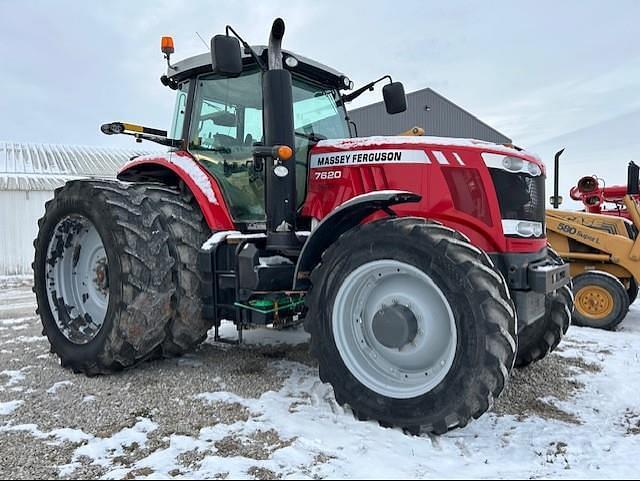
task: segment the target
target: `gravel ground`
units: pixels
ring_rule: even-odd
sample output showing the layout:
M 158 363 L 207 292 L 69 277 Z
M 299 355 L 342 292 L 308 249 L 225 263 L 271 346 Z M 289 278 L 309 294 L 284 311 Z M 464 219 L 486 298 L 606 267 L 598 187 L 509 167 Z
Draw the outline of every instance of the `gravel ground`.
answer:
M 116 375 L 89 378 L 61 368 L 56 355 L 50 354 L 47 340 L 40 335 L 41 326 L 34 312 L 34 299 L 29 286 L 12 284 L 0 288 L 0 406 L 11 412 L 0 416 L 0 478 L 31 479 L 49 478 L 90 479 L 105 475 L 115 465 L 121 467 L 128 478 L 149 476 L 154 470 L 135 467 L 136 461 L 168 447 L 172 434 L 200 438 L 204 430 L 220 425 L 241 425 L 257 415 L 243 403 L 223 400 L 206 403 L 197 395 L 222 391 L 247 399 L 257 399 L 269 391 L 280 391 L 289 375 L 286 360 L 315 368 L 304 343 L 291 347 L 246 345 L 234 347 L 206 342 L 195 352 L 180 359 L 151 362 Z M 598 366 L 586 363 L 582 359 L 553 356 L 528 368 L 515 372 L 507 390 L 494 408 L 497 415 L 513 415 L 522 420 L 534 416 L 579 424 L 581 420 L 551 403 L 548 399 L 568 400 L 583 387 L 573 379 L 575 372 L 597 372 Z M 183 452 L 178 459 L 185 472 L 200 465 L 214 450 L 219 457 L 242 457 L 258 461 L 270 458 L 275 451 L 290 446 L 294 439 L 282 439 L 275 430 L 258 431 L 250 437 L 231 434 L 214 442 L 212 447 Z M 72 439 L 81 431 L 87 438 L 106 439 L 128 431 L 147 433 L 145 442 L 134 442 L 120 450 L 113 448 L 108 465 L 98 463 L 90 456 L 78 456 L 78 448 L 86 444 L 87 439 Z M 265 479 L 276 475 L 258 463 L 247 471 L 250 478 Z M 637 414 L 629 412 L 627 418 L 629 433 L 636 433 L 640 424 Z M 321 453 L 317 462 L 321 464 L 332 457 Z M 177 476 L 183 474 L 180 468 L 170 474 Z M 289 409 L 293 413 L 299 403 L 293 403 Z M 70 464 L 68 468 L 60 472 L 59 466 Z M 146 423 L 157 427 L 145 428 Z M 7 404 L 18 400 L 18 405 Z

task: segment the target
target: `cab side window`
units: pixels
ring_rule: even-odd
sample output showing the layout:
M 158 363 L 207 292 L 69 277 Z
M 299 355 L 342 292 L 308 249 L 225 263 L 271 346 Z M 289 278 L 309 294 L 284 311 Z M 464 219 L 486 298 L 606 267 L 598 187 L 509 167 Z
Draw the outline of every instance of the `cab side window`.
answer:
M 180 84 L 179 87 L 175 105 L 173 120 L 170 132 L 170 138 L 175 139 L 183 139 L 183 130 L 185 119 L 187 98 L 189 87 L 189 81 Z
M 210 149 L 225 147 L 229 147 L 237 143 L 238 126 L 237 124 L 236 107 L 222 104 L 213 100 L 203 99 L 201 105 L 196 134 L 192 140 L 194 144 Z

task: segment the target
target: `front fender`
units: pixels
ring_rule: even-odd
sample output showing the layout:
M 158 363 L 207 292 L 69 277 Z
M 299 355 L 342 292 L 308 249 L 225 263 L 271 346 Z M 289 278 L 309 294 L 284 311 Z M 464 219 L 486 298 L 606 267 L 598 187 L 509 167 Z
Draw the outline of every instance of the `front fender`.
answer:
M 231 230 L 235 227 L 221 190 L 215 178 L 208 172 L 187 152 L 181 151 L 168 154 L 151 155 L 136 157 L 122 167 L 117 176 L 119 180 L 131 182 L 151 181 L 172 184 L 182 181 L 192 194 L 198 204 L 209 227 L 213 230 Z
M 304 245 L 297 263 L 294 279 L 293 290 L 305 289 L 308 285 L 311 272 L 320 261 L 323 252 L 344 233 L 359 224 L 367 217 L 380 210 L 388 209 L 392 205 L 403 203 L 417 202 L 421 201 L 421 196 L 412 192 L 393 190 L 371 192 L 354 197 L 339 206 L 318 224 Z

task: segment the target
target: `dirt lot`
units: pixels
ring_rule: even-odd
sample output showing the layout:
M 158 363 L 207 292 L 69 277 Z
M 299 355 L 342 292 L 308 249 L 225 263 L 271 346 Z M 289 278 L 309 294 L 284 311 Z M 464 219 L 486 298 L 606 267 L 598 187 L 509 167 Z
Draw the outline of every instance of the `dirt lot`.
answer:
M 616 347 L 599 345 L 590 329 L 587 336 L 570 337 L 560 353 L 524 370 L 515 371 L 507 392 L 502 396 L 493 412 L 468 428 L 439 438 L 406 436 L 398 430 L 383 429 L 374 423 L 360 423 L 336 404 L 330 388 L 317 381 L 317 370 L 307 353 L 305 333 L 250 331 L 245 346 L 232 347 L 207 341 L 196 352 L 180 359 L 151 362 L 115 376 L 88 378 L 62 369 L 43 338 L 29 285 L 4 286 L 0 291 L 0 478 L 159 478 L 244 477 L 258 479 L 290 476 L 316 478 L 340 476 L 495 476 L 572 475 L 601 473 L 597 457 L 580 438 L 593 435 L 599 407 L 590 404 L 603 393 L 589 389 L 589 379 L 603 379 L 603 367 Z M 618 419 L 607 418 L 621 435 L 610 442 L 623 442 L 638 446 L 638 410 L 622 402 Z M 377 449 L 394 457 L 422 451 L 424 457 L 415 466 L 367 470 L 367 455 L 373 459 L 371 467 L 380 461 Z M 519 455 L 513 467 L 504 464 L 489 470 L 493 444 Z M 631 350 L 640 338 L 640 328 L 626 335 L 612 332 Z M 423 462 L 436 455 L 451 471 Z M 572 463 L 592 455 L 590 467 Z M 361 455 L 363 465 L 351 463 L 353 453 Z M 637 353 L 633 372 L 639 375 Z M 477 461 L 487 462 L 484 469 L 474 465 Z M 624 398 L 624 392 L 612 399 Z

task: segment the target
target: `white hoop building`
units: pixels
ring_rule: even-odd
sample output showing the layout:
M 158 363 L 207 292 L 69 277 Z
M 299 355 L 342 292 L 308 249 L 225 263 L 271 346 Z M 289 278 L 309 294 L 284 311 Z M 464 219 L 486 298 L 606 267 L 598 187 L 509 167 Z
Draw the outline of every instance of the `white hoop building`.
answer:
M 0 141 L 0 276 L 25 275 L 31 274 L 31 265 L 33 258 L 33 241 L 37 233 L 37 220 L 43 215 L 45 203 L 53 197 L 53 191 L 69 180 L 83 178 L 114 178 L 119 167 L 132 157 L 144 153 L 140 151 L 94 147 L 17 143 Z

